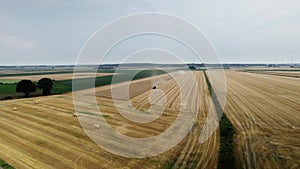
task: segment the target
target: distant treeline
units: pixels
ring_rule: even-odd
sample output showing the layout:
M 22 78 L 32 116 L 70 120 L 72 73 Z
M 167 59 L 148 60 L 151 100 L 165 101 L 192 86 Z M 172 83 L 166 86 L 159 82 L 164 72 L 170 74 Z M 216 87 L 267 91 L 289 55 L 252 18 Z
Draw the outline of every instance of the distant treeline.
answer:
M 195 63 L 181 64 L 166 64 L 146 63 L 126 63 L 122 64 L 111 64 L 91 65 L 45 65 L 25 66 L 0 66 L 0 69 L 50 69 L 65 68 L 69 68 L 80 67 L 84 68 L 113 69 L 119 67 L 169 67 L 186 67 L 192 65 L 198 67 L 221 67 L 219 66 L 228 67 L 241 67 L 264 66 L 268 67 L 269 66 L 279 67 L 282 66 L 292 66 L 299 67 L 300 63 L 292 64 L 286 64 L 288 63 L 282 64 L 273 64 L 269 63 L 259 64 L 213 64 Z

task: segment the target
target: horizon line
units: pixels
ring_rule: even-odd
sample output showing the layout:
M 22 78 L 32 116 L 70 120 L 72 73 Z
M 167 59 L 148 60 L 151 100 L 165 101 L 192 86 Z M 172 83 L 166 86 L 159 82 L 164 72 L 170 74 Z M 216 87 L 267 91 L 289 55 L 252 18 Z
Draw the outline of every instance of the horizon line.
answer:
M 92 66 L 109 65 L 113 65 L 138 64 L 145 64 L 162 65 L 182 65 L 195 64 L 214 65 L 236 65 L 271 65 L 269 64 L 276 65 L 299 65 L 300 63 L 286 63 L 288 62 L 280 63 L 274 63 L 268 62 L 270 63 L 265 62 L 260 63 L 242 62 L 236 62 L 218 63 L 192 63 L 194 62 L 186 63 L 153 63 L 142 62 L 138 63 L 112 63 L 94 64 L 26 64 L 22 65 L 16 64 L 6 64 L 0 65 L 0 67 L 9 67 L 13 66 L 18 67 L 18 66 L 22 67 L 22 66 L 26 67 L 33 66 L 37 67 L 40 66 L 78 66 Z

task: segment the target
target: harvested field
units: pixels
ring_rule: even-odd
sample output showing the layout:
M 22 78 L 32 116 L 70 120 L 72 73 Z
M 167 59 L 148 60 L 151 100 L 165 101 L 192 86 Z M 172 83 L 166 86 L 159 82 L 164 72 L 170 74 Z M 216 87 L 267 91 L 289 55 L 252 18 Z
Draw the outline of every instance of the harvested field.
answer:
M 287 77 L 262 75 L 263 74 L 245 73 L 230 71 L 226 72 L 228 92 L 225 113 L 233 124 L 237 133 L 235 136 L 236 156 L 241 168 L 288 168 L 300 168 L 300 108 L 300 79 Z
M 212 102 L 211 94 L 203 72 L 195 71 L 194 75 L 199 85 L 195 86 L 184 72 L 176 73 L 177 82 L 168 75 L 160 75 L 130 82 L 128 97 L 114 97 L 110 92 L 111 87 L 123 96 L 124 88 L 128 83 L 124 82 L 117 84 L 79 91 L 75 92 L 83 95 L 78 98 L 79 105 L 88 108 L 86 112 L 75 112 L 71 93 L 62 95 L 14 100 L 2 101 L 0 109 L 0 131 L 2 135 L 0 139 L 0 158 L 17 168 L 217 168 L 220 137 L 218 128 L 205 143 L 199 144 L 199 137 L 205 121 L 208 116 L 209 109 Z M 226 71 L 227 83 L 227 102 L 225 108 L 225 114 L 233 125 L 235 131 L 234 140 L 234 153 L 238 168 L 299 168 L 300 162 L 300 103 L 300 79 L 298 78 L 233 71 Z M 178 145 L 166 152 L 157 156 L 140 159 L 126 158 L 112 154 L 95 144 L 87 135 L 82 128 L 77 118 L 84 117 L 102 116 L 117 133 L 136 138 L 146 138 L 158 135 L 168 129 L 179 116 L 179 110 L 188 104 L 182 102 L 178 84 L 182 84 L 192 106 L 197 106 L 196 101 L 200 101 L 197 121 L 189 133 Z M 121 115 L 117 108 L 133 113 L 124 102 L 131 101 L 135 109 L 139 110 L 145 116 L 157 116 L 155 108 L 166 106 L 163 113 L 156 119 L 148 123 L 136 123 Z M 209 75 L 215 74 L 216 79 L 210 79 L 220 102 L 220 95 L 224 94 L 224 86 L 217 81 L 221 76 L 220 71 L 210 71 Z M 88 131 L 94 132 L 102 128 L 102 124 L 92 120 L 85 123 L 89 125 Z M 96 112 L 87 96 L 95 96 L 100 109 L 101 113 Z M 114 144 L 118 147 L 117 143 L 103 134 L 98 138 L 109 144 Z M 216 117 L 216 110 L 212 108 L 213 113 L 211 118 L 214 124 Z M 131 151 L 129 147 L 121 147 L 126 151 Z M 117 107 L 115 102 L 112 98 L 118 101 Z M 155 85 L 156 89 L 151 88 Z
M 271 75 L 282 76 L 291 77 L 300 78 L 300 71 L 282 71 L 278 70 L 280 71 L 256 71 L 252 73 L 266 74 Z
M 64 74 L 49 74 L 41 75 L 23 76 L 12 76 L 2 77 L 0 78 L 0 82 L 2 81 L 13 80 L 17 81 L 18 80 L 29 79 L 27 80 L 37 81 L 44 77 L 45 77 L 57 80 L 66 80 L 74 78 L 74 79 L 85 78 L 90 78 L 94 77 L 94 74 L 92 73 L 76 73 L 76 75 L 77 76 L 73 77 L 73 73 L 66 73 Z M 114 74 L 112 73 L 97 73 L 96 75 L 97 77 L 104 76 L 108 76 Z
M 244 68 L 236 68 L 239 70 L 254 71 L 283 71 L 281 70 L 286 71 L 293 71 L 297 70 L 298 71 L 300 70 L 299 67 L 282 66 L 278 67 L 273 67 L 257 66 L 250 66 L 252 67 Z
M 151 90 L 153 86 L 158 87 L 158 85 L 162 84 L 171 79 L 173 77 L 167 74 L 165 75 L 160 75 L 155 77 L 151 77 L 130 82 L 125 82 L 111 86 L 106 86 L 102 88 L 96 89 L 95 94 L 96 97 L 112 98 L 122 100 L 127 100 Z M 115 95 L 113 95 L 112 91 L 113 91 Z
M 17 168 L 128 168 L 216 168 L 218 155 L 219 135 L 217 130 L 207 141 L 201 144 L 198 143 L 200 133 L 210 105 L 211 105 L 211 100 L 204 76 L 202 72 L 194 72 L 196 78 L 199 83 L 199 86 L 192 85 L 184 74 L 178 75 L 179 82 L 186 86 L 186 89 L 189 94 L 191 103 L 200 98 L 200 108 L 196 123 L 188 135 L 174 148 L 158 156 L 144 159 L 129 159 L 114 155 L 97 146 L 94 142 L 89 139 L 86 134 L 80 126 L 79 121 L 74 116 L 74 107 L 71 94 L 34 98 L 5 101 L 1 101 L 0 114 L 1 135 L 0 142 L 0 158 Z M 168 115 L 162 116 L 150 123 L 138 124 L 130 121 L 118 113 L 111 98 L 98 94 L 106 90 L 111 86 L 104 86 L 96 89 L 97 101 L 100 106 L 101 114 L 116 131 L 125 135 L 138 138 L 143 138 L 156 135 L 162 132 L 170 126 L 177 117 L 180 106 L 185 106 L 180 104 L 180 93 L 173 79 L 167 79 L 157 85 L 158 89 L 164 93 L 167 99 L 165 111 Z M 137 94 L 132 94 L 130 98 L 133 104 L 137 109 L 147 111 L 151 104 L 148 99 L 152 91 L 149 87 L 144 92 L 145 83 L 150 84 L 144 79 L 137 82 L 133 82 L 134 88 L 141 88 Z M 90 90 L 84 90 L 79 92 L 85 95 L 91 95 Z M 90 123 L 92 128 L 100 128 L 101 124 Z M 84 114 L 91 115 L 93 110 L 89 112 L 79 112 L 79 117 Z M 82 97 L 82 105 L 86 105 L 87 101 Z M 200 89 L 200 95 L 196 95 L 194 91 Z M 101 138 L 110 143 L 112 140 Z M 161 102 L 159 100 L 154 103 Z

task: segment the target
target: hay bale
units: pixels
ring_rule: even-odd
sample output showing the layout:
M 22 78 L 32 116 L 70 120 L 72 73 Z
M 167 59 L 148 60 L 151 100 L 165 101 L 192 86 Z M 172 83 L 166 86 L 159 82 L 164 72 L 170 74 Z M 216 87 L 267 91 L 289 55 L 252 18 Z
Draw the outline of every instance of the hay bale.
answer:
M 168 113 L 166 112 L 163 113 L 164 116 L 168 116 Z
M 73 117 L 78 117 L 80 115 L 76 112 L 74 112 L 73 115 Z
M 34 102 L 34 104 L 38 104 L 39 103 L 36 99 Z
M 101 127 L 97 124 L 94 124 L 94 126 L 97 130 L 98 129 Z
M 17 107 L 13 107 L 13 110 L 16 111 L 19 109 Z

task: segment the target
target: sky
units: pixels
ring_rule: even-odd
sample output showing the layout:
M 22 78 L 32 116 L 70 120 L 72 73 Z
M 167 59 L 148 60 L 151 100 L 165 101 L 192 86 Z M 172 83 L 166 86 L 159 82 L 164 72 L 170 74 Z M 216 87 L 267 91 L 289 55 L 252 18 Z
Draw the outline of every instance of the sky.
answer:
M 218 52 L 221 63 L 300 63 L 300 0 L 294 0 L 170 0 L 68 0 L 19 1 L 13 0 L 0 0 L 0 65 L 36 65 L 75 64 L 81 49 L 92 34 L 108 23 L 121 17 L 144 12 L 160 12 L 177 16 L 186 20 L 194 25 L 205 34 Z M 194 57 L 176 42 L 162 37 L 147 36 L 130 39 L 107 55 L 106 63 L 120 61 L 128 54 L 148 48 L 162 48 L 174 52 L 179 51 L 180 58 L 186 62 L 198 62 Z M 168 63 L 168 53 L 164 59 L 164 49 L 152 52 L 148 52 L 143 59 L 130 59 L 137 62 L 152 62 L 159 61 Z

